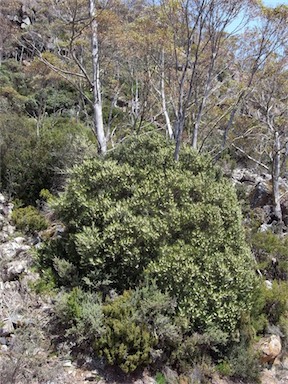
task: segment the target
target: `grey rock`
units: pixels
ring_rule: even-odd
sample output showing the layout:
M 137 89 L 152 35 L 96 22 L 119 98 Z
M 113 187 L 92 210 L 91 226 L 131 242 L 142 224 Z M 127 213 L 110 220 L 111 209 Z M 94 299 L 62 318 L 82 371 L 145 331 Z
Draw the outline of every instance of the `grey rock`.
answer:
M 7 220 L 10 212 L 9 213 L 9 209 L 8 205 L 4 204 L 0 204 L 0 212 L 3 216 L 5 219 L 6 220 Z
M 29 291 L 30 289 L 29 287 L 31 283 L 35 283 L 40 277 L 39 273 L 36 272 L 32 272 L 32 271 L 28 269 L 21 277 L 21 289 L 24 291 Z
M 31 321 L 26 319 L 21 315 L 16 313 L 16 314 L 11 315 L 9 319 L 12 324 L 14 328 L 24 327 L 25 326 L 31 324 Z
M 4 204 L 5 203 L 5 199 L 4 195 L 0 193 L 0 204 Z
M 27 26 L 31 25 L 31 21 L 29 17 L 30 16 L 27 16 L 22 19 L 22 23 L 26 24 Z
M 64 368 L 71 368 L 73 366 L 71 361 L 69 360 L 65 360 L 62 365 Z
M 56 45 L 52 42 L 50 41 L 49 43 L 49 40 L 46 44 L 46 49 L 52 51 L 55 49 Z
M 3 274 L 2 273 L 2 278 L 4 282 L 8 281 L 12 281 L 19 278 L 20 275 L 27 270 L 27 261 L 24 260 L 16 261 L 17 260 L 10 262 L 7 264 Z
M 10 237 L 8 234 L 2 231 L 0 233 L 0 243 L 4 243 L 8 241 Z M 0 252 L 0 258 L 1 256 L 1 250 Z
M 23 237 L 18 236 L 20 237 L 16 237 L 13 239 L 13 243 L 14 242 L 18 244 L 22 244 L 25 243 L 26 239 Z
M 8 218 L 10 218 L 10 216 L 14 207 L 14 204 L 13 203 L 9 203 L 7 204 L 8 216 L 7 214 Z
M 7 223 L 3 226 L 2 231 L 6 232 L 9 236 L 12 236 L 15 231 L 15 227 L 8 223 Z
M 22 252 L 29 250 L 31 248 L 27 245 L 25 245 L 21 243 L 18 242 L 20 241 L 14 241 L 14 239 L 10 241 L 8 241 L 0 245 L 0 256 L 2 259 L 4 258 L 8 260 L 12 260 L 14 258 Z
M 249 183 L 256 184 L 259 182 L 263 181 L 263 178 L 256 173 L 255 173 L 252 171 L 244 168 L 242 169 L 237 169 L 233 170 L 232 177 L 233 180 L 243 183 Z
M 264 207 L 262 206 L 270 205 L 272 204 L 272 200 L 271 187 L 267 184 L 263 182 L 259 182 L 255 187 L 250 194 L 250 204 L 251 208 Z
M 0 329 L 0 337 L 5 337 L 9 336 L 14 332 L 14 328 L 12 323 L 10 319 L 4 319 L 2 322 L 1 320 L 2 326 Z
M 1 205 L 0 207 L 0 222 L 1 224 L 5 222 L 6 220 L 6 218 L 3 214 L 3 212 L 1 212 Z M 1 228 L 2 230 L 3 226 L 3 224 Z
M 8 345 L 8 341 L 6 337 L 0 337 L 0 344 L 3 345 Z
M 288 357 L 285 357 L 282 362 L 282 367 L 283 369 L 288 371 Z
M 3 353 L 7 353 L 8 351 L 9 350 L 7 345 L 1 345 L 0 347 L 0 351 Z
M 42 306 L 42 310 L 45 314 L 46 313 L 50 315 L 53 313 L 53 307 L 49 305 L 44 305 Z
M 265 232 L 271 229 L 272 225 L 270 224 L 263 223 L 260 227 L 258 231 L 261 232 Z
M 144 376 L 143 379 L 143 384 L 156 384 L 156 383 L 155 379 L 149 376 Z
M 18 292 L 20 288 L 20 284 L 19 281 L 6 281 L 4 284 L 4 292 L 5 290 L 9 291 L 8 290 L 12 291 L 16 291 Z

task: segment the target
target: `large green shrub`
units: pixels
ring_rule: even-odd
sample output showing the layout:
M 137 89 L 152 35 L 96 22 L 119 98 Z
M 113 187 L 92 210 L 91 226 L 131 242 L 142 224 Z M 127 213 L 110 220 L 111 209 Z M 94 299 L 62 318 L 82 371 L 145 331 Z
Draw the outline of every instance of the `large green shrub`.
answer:
M 66 233 L 61 242 L 51 243 L 42 250 L 42 259 L 49 267 L 55 257 L 64 258 L 75 265 L 82 281 L 90 286 L 98 286 L 103 281 L 109 280 L 108 287 L 121 291 L 137 286 L 146 276 L 155 278 L 159 287 L 170 292 L 177 300 L 179 313 L 190 318 L 191 327 L 201 332 L 211 327 L 230 332 L 234 330 L 242 312 L 250 308 L 255 281 L 250 252 L 245 243 L 241 222 L 241 215 L 234 189 L 207 158 L 200 156 L 188 148 L 183 148 L 178 162 L 173 161 L 173 146 L 159 136 L 153 135 L 130 140 L 104 159 L 96 158 L 85 162 L 71 171 L 65 193 L 55 202 L 54 207 L 61 220 L 66 226 Z

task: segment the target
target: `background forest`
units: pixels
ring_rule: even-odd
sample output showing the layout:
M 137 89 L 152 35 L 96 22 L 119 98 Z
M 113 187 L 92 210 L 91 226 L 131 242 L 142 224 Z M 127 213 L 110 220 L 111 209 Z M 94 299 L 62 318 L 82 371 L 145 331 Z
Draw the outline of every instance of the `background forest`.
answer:
M 212 372 L 250 382 L 258 382 L 261 368 L 272 361 L 259 356 L 259 340 L 272 335 L 281 340 L 284 357 L 288 334 L 288 262 L 287 240 L 288 212 L 287 162 L 288 150 L 287 66 L 288 8 L 285 4 L 270 9 L 257 0 L 168 0 L 164 1 L 26 0 L 2 0 L 0 6 L 0 191 L 14 203 L 12 218 L 17 228 L 31 238 L 37 247 L 34 258 L 40 278 L 32 289 L 56 298 L 50 332 L 60 335 L 58 342 L 69 345 L 73 356 L 87 354 L 129 373 L 148 367 L 157 377 L 157 383 L 173 383 L 161 373 L 168 366 L 190 383 L 210 383 Z

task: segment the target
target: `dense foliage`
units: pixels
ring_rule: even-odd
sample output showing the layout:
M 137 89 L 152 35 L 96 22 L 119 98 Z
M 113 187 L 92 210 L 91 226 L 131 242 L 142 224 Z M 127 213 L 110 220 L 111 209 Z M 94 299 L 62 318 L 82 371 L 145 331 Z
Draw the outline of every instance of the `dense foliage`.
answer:
M 17 228 L 25 233 L 32 234 L 36 232 L 47 228 L 49 224 L 45 217 L 39 213 L 39 212 L 35 207 L 31 206 L 26 207 L 14 208 L 12 215 L 12 219 L 14 223 Z
M 0 145 L 0 160 L 1 164 L 0 181 L 1 190 L 6 192 L 9 196 L 16 197 L 21 200 L 27 205 L 34 204 L 39 197 L 40 191 L 44 188 L 51 190 L 55 190 L 61 186 L 63 182 L 63 174 L 66 168 L 71 166 L 85 155 L 84 149 L 87 148 L 87 137 L 85 140 L 85 129 L 78 124 L 70 122 L 66 119 L 62 118 L 46 119 L 38 134 L 36 125 L 34 120 L 26 117 L 19 117 L 15 115 L 2 114 L 0 121 L 1 140 Z
M 131 295 L 127 292 L 110 303 L 107 303 L 103 308 L 105 318 L 104 322 L 105 330 L 100 338 L 95 342 L 95 348 L 100 356 L 105 356 L 108 363 L 112 365 L 116 364 L 125 372 L 133 371 L 140 365 L 151 363 L 151 349 L 156 343 L 156 339 L 149 330 L 147 325 L 143 322 L 137 322 L 135 314 L 136 306 L 131 305 L 129 301 Z
M 206 158 L 200 156 L 188 149 L 183 150 L 179 163 L 173 161 L 172 148 L 161 136 L 153 136 L 129 141 L 104 159 L 89 160 L 72 169 L 65 193 L 54 204 L 54 208 L 66 227 L 66 234 L 60 241 L 52 242 L 42 250 L 42 261 L 51 266 L 55 257 L 65 259 L 74 266 L 78 274 L 78 282 L 87 287 L 101 288 L 105 292 L 112 288 L 120 292 L 138 285 L 147 277 L 156 279 L 157 284 L 163 291 L 168 290 L 177 300 L 180 313 L 189 318 L 191 329 L 203 331 L 213 326 L 229 333 L 235 330 L 241 312 L 249 310 L 255 281 L 250 254 L 245 242 L 241 224 L 241 216 L 234 190 Z

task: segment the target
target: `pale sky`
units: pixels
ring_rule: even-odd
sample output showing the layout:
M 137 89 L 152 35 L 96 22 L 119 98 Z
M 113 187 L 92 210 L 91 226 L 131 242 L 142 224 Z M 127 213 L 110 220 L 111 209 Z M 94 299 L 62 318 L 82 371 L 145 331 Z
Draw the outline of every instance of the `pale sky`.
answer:
M 288 0 L 263 0 L 263 3 L 268 6 L 273 7 L 271 6 L 276 6 L 281 4 L 288 5 Z
M 271 7 L 275 7 L 279 5 L 287 5 L 288 7 L 288 0 L 262 0 L 264 5 Z M 239 27 L 239 23 L 241 22 L 241 17 L 240 17 L 235 20 L 227 27 L 227 31 L 230 32 L 235 30 L 235 28 Z M 250 27 L 256 24 L 257 22 L 258 21 L 254 20 L 249 23 L 249 25 Z M 238 33 L 244 30 L 242 28 L 237 31 L 237 33 Z

